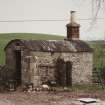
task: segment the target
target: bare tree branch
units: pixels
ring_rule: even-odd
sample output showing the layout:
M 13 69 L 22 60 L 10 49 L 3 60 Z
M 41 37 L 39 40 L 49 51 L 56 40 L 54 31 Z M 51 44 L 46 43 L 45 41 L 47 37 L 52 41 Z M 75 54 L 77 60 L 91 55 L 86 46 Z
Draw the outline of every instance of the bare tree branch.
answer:
M 96 23 L 97 21 L 98 15 L 100 11 L 100 9 L 101 9 L 103 4 L 105 4 L 105 0 L 94 0 L 94 3 L 93 0 L 92 1 L 92 4 L 94 5 L 91 5 L 96 7 L 92 7 L 92 21 L 90 22 L 90 26 L 88 30 L 88 31 L 91 30 Z

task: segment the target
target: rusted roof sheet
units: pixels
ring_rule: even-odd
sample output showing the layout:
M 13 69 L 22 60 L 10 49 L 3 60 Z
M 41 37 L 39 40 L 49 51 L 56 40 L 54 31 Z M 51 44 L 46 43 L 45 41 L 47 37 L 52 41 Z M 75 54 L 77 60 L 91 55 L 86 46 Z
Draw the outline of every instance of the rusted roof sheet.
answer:
M 89 46 L 88 44 L 83 41 L 79 40 L 69 40 L 71 41 L 63 40 L 17 40 L 20 41 L 25 47 L 25 48 L 35 51 L 50 52 L 91 52 L 92 50 Z M 5 46 L 8 47 L 8 46 L 9 45 Z

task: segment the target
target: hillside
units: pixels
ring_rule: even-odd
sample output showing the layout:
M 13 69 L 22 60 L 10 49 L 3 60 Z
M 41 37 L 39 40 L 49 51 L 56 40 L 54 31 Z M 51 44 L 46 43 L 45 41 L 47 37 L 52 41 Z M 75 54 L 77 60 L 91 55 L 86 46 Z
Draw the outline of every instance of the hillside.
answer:
M 93 59 L 94 57 L 93 61 L 93 64 L 95 68 L 100 68 L 98 69 L 103 68 L 104 70 L 105 66 L 105 41 L 89 41 L 91 42 L 86 42 L 93 48 L 94 52 Z
M 37 34 L 29 33 L 7 33 L 5 34 L 0 34 L 0 64 L 4 64 L 5 60 L 5 57 L 4 48 L 9 41 L 15 39 L 28 39 L 33 40 L 31 39 L 36 40 L 63 40 L 64 38 L 63 36 L 55 35 L 57 36 L 53 35 L 43 34 L 35 33 Z M 103 41 L 88 41 L 90 42 L 86 42 L 94 49 L 94 64 L 93 62 L 94 67 L 100 68 L 104 67 L 102 68 L 105 68 L 105 62 L 104 64 L 105 60 L 105 42 Z
M 4 64 L 5 60 L 5 57 L 4 48 L 9 41 L 15 39 L 26 39 L 33 40 L 31 39 L 36 40 L 60 40 L 64 39 L 64 37 L 57 35 L 52 35 L 44 34 L 34 33 L 36 34 L 30 33 L 3 33 L 5 34 L 0 34 L 0 64 Z

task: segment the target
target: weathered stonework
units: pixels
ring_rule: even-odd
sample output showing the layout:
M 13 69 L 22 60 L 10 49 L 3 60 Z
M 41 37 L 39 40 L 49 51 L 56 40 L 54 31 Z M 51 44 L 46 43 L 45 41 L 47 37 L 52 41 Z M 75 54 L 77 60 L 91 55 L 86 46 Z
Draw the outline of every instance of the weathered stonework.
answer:
M 55 52 L 50 48 L 49 50 L 45 51 L 41 51 L 42 46 L 41 45 L 40 51 L 38 46 L 35 47 L 36 44 L 37 44 L 36 41 L 34 46 L 35 48 L 35 50 L 32 50 L 33 46 L 29 46 L 29 48 L 26 46 L 22 44 L 24 43 L 18 40 L 16 40 L 14 41 L 9 43 L 5 50 L 6 54 L 6 65 L 13 70 L 16 71 L 15 76 L 15 77 L 20 76 L 20 77 L 15 79 L 20 79 L 21 83 L 21 85 L 24 85 L 26 83 L 33 83 L 34 87 L 39 86 L 44 83 L 48 81 L 56 81 L 58 82 L 61 81 L 61 84 L 67 85 L 69 81 L 72 84 L 86 84 L 91 83 L 92 70 L 93 64 L 93 54 L 85 44 L 86 48 L 84 46 L 77 49 L 75 48 L 79 46 L 73 46 L 79 43 L 80 43 L 81 46 L 81 42 L 83 45 L 84 43 L 80 41 L 73 41 L 73 43 L 68 41 L 56 42 L 58 41 L 52 42 L 56 44 L 52 46 L 56 47 L 54 46 L 57 44 L 58 47 Z M 43 42 L 45 43 L 49 45 L 50 42 Z M 59 59 L 60 60 L 61 64 L 58 63 Z M 37 49 L 38 51 L 35 51 L 36 49 L 36 47 L 38 47 Z M 33 44 L 31 43 L 27 43 L 30 45 Z M 48 50 L 48 46 L 43 46 L 46 47 Z M 18 58 L 19 55 L 21 55 L 22 56 Z M 61 43 L 62 46 L 58 45 Z M 32 47 L 31 50 L 30 48 L 31 47 Z M 19 54 L 18 56 L 16 55 Z M 40 43 L 42 43 L 41 41 Z M 64 48 L 65 46 L 65 50 Z M 18 54 L 17 52 L 18 50 Z M 59 49 L 60 48 L 62 49 Z M 49 51 L 50 50 L 52 51 Z
M 30 64 L 30 68 L 24 68 L 23 71 L 24 71 L 22 75 L 23 77 L 25 73 L 25 69 L 27 72 L 29 69 L 30 73 L 30 78 L 31 76 L 30 83 L 31 81 L 34 85 L 35 86 L 41 85 L 44 82 L 48 80 L 55 80 L 55 73 L 54 75 L 56 67 L 55 61 L 60 57 L 62 60 L 63 58 L 65 62 L 68 61 L 72 62 L 72 83 L 75 84 L 86 84 L 91 82 L 92 68 L 92 53 L 85 53 L 87 52 L 83 53 L 54 53 L 52 56 L 51 53 L 45 52 L 30 52 L 31 60 Z M 24 77 L 23 81 L 27 81 L 28 80 L 25 75 L 25 79 Z M 24 65 L 23 63 L 23 67 L 26 67 L 25 63 Z M 27 73 L 29 74 L 28 71 Z M 36 60 L 35 58 L 36 56 Z

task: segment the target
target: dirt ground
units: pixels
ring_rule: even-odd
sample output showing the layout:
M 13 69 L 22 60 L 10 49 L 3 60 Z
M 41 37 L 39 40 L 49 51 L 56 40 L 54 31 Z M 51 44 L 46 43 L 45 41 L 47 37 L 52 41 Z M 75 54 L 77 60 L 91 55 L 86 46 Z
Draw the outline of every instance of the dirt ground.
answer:
M 75 92 L 73 91 L 69 92 L 71 91 L 67 92 L 52 92 L 44 91 L 34 92 L 36 91 L 32 92 L 28 93 L 29 92 L 14 91 L 16 92 L 10 92 L 0 93 L 0 105 L 76 105 L 72 103 L 74 103 L 74 101 L 75 101 L 79 98 L 83 98 L 84 96 L 84 98 L 88 97 L 89 99 L 89 97 L 98 99 L 105 100 L 105 92 L 102 91 L 98 92 L 89 92 L 75 91 Z

